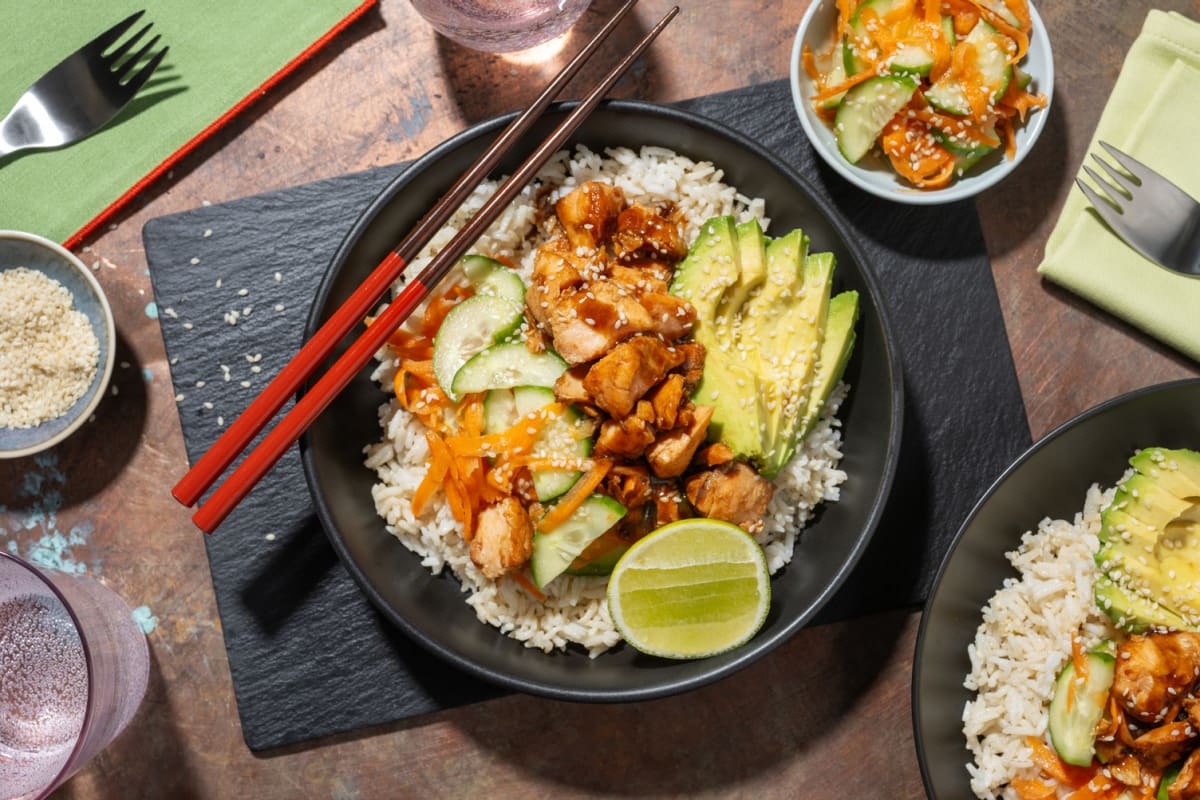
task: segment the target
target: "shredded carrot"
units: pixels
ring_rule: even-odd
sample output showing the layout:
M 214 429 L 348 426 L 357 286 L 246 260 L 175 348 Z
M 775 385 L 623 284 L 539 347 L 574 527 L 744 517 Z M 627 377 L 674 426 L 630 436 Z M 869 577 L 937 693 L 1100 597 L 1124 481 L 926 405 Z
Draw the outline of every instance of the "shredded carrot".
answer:
M 1006 118 L 1002 118 L 996 122 L 996 129 L 1004 144 L 1005 157 L 1010 160 L 1015 159 L 1016 150 L 1015 131 L 1010 120 Z
M 980 17 L 979 13 L 974 7 L 968 6 L 963 7 L 961 5 L 953 14 L 954 26 L 955 32 L 958 37 L 966 36 L 974 27 L 977 23 Z
M 1016 50 L 1009 56 L 1008 63 L 1014 64 L 1020 61 L 1028 51 L 1029 39 L 1025 31 L 1012 26 L 997 12 L 980 0 L 948 0 L 955 13 L 955 31 L 960 36 L 969 33 L 981 16 L 1001 34 L 1010 38 L 1016 45 Z M 959 30 L 959 17 L 961 13 L 965 19 L 971 19 L 970 25 L 963 30 Z
M 554 470 L 586 472 L 594 466 L 594 461 L 585 458 L 539 457 L 528 455 L 520 455 L 505 459 L 505 463 L 514 467 L 526 467 L 533 471 L 547 471 Z
M 922 122 L 901 112 L 889 122 L 880 138 L 880 144 L 896 172 L 917 186 L 924 188 L 934 188 L 948 184 L 954 175 L 954 158 L 950 153 L 931 138 L 928 127 Z
M 1066 800 L 1115 800 L 1128 788 L 1118 781 L 1098 775 L 1090 781 L 1077 789 L 1067 796 Z
M 1010 80 L 1005 92 L 997 103 L 1003 111 L 1010 112 L 1007 116 L 1017 115 L 1023 123 L 1027 113 L 1034 108 L 1044 108 L 1047 104 L 1047 98 L 1040 94 L 1034 95 L 1021 88 L 1016 80 Z
M 1068 683 L 1065 707 L 1069 711 L 1073 704 L 1076 685 L 1082 685 L 1086 683 L 1088 676 L 1088 668 L 1086 656 L 1082 649 L 1080 637 L 1074 634 L 1071 638 L 1071 661 L 1074 671 L 1074 678 Z
M 814 54 L 805 42 L 802 48 L 801 60 L 806 73 L 814 82 L 821 82 L 821 75 L 816 66 Z
M 855 0 L 837 0 L 837 7 L 838 11 L 836 35 L 836 41 L 840 43 L 843 38 L 856 5 Z
M 511 456 L 526 453 L 530 450 L 538 434 L 550 421 L 563 413 L 566 408 L 562 403 L 554 402 L 523 417 L 515 424 L 507 430 L 493 434 L 456 436 L 449 440 L 451 451 L 457 456 L 477 456 L 490 457 L 504 454 Z
M 612 465 L 612 461 L 605 459 L 597 459 L 591 469 L 577 480 L 576 482 L 546 514 L 539 522 L 537 528 L 540 532 L 545 533 L 551 531 L 567 519 L 583 502 L 600 483 L 608 472 Z
M 429 302 L 424 313 L 421 324 L 421 333 L 426 336 L 432 338 L 441 325 L 449 311 L 460 302 L 474 294 L 474 289 L 464 284 L 455 284 L 442 294 L 434 296 Z
M 1052 800 L 1057 797 L 1057 785 L 1049 784 L 1037 779 L 1030 779 L 1014 778 L 1010 784 L 1021 800 Z
M 1032 21 L 1027 0 L 1004 0 L 1005 4 L 1008 9 L 1018 20 L 1021 30 L 1027 32 L 1031 31 L 1032 27 Z
M 482 435 L 484 427 L 483 393 L 466 394 L 460 401 L 457 417 L 459 419 L 462 435 L 468 437 Z
M 474 508 L 469 494 L 458 471 L 458 463 L 456 459 L 450 458 L 450 469 L 443 486 L 452 515 L 463 527 L 464 540 L 470 541 L 474 534 Z
M 452 404 L 438 384 L 433 374 L 432 361 L 401 360 L 393 381 L 393 389 L 396 397 L 402 407 L 413 414 L 427 427 L 443 433 L 451 433 L 452 427 L 446 415 Z
M 902 19 L 908 18 L 915 14 L 916 8 L 916 0 L 900 0 L 887 13 L 883 15 L 882 20 L 889 25 L 893 25 Z
M 412 509 L 414 516 L 419 517 L 423 512 L 436 491 L 443 482 L 450 469 L 451 461 L 449 451 L 444 442 L 434 431 L 428 430 L 425 435 L 431 454 L 431 461 L 428 470 L 412 496 Z
M 546 595 L 541 591 L 537 587 L 523 572 L 517 571 L 510 573 L 513 576 L 514 580 L 539 601 L 545 601 Z
M 1032 750 L 1032 761 L 1045 775 L 1071 788 L 1076 789 L 1085 785 L 1094 777 L 1098 770 L 1094 767 L 1082 767 L 1066 764 L 1059 757 L 1047 744 L 1037 737 L 1027 736 L 1025 742 Z
M 813 95 L 812 99 L 817 101 L 829 99 L 861 83 L 874 76 L 878 73 L 879 64 L 877 63 L 867 69 L 849 78 L 845 81 L 830 87 L 825 88 Z

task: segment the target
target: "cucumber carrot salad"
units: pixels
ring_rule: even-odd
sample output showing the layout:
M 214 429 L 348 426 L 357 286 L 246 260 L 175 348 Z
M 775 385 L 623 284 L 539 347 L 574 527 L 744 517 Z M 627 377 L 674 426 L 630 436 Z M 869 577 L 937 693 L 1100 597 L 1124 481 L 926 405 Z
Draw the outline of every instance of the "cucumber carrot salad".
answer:
M 897 174 L 913 186 L 925 190 L 942 189 L 1000 148 L 1010 160 L 1016 153 L 1015 129 L 1032 111 L 1048 104 L 1020 66 L 1028 51 L 1032 22 L 1027 0 L 837 0 L 838 19 L 829 49 L 817 56 L 805 45 L 802 51 L 803 66 L 818 89 L 811 99 L 818 114 L 832 126 L 840 152 L 852 164 L 861 163 L 876 146 Z
M 377 472 L 374 501 L 388 528 L 434 572 L 450 567 L 478 617 L 528 645 L 548 651 L 578 644 L 594 656 L 621 641 L 620 617 L 614 622 L 605 588 L 621 557 L 643 538 L 679 519 L 706 518 L 729 534 L 751 536 L 763 553 L 756 575 L 733 575 L 745 565 L 715 563 L 716 583 L 762 587 L 790 559 L 798 534 L 818 504 L 838 498 L 841 434 L 834 414 L 847 389 L 840 381 L 855 340 L 858 294 L 833 291 L 835 264 L 832 254 L 811 252 L 802 230 L 769 237 L 763 201 L 743 197 L 712 167 L 657 148 L 611 150 L 603 157 L 581 148 L 557 155 L 460 264 L 457 270 L 381 354 L 376 378 L 392 396 L 380 411 L 384 439 L 367 449 L 367 464 Z M 723 624 L 749 596 L 732 588 L 727 608 L 704 592 Z M 468 215 L 492 187 L 484 185 L 460 213 Z M 458 221 L 433 246 L 448 239 Z

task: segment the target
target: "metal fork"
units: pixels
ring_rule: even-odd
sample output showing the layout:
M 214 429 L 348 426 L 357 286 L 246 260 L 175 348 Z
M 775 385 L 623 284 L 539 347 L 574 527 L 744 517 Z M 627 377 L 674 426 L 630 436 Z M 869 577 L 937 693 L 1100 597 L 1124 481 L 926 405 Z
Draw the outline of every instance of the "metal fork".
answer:
M 157 34 L 134 53 L 129 53 L 153 25 L 148 23 L 121 45 L 109 51 L 145 12 L 139 11 L 115 25 L 70 55 L 35 82 L 18 100 L 15 106 L 0 123 L 0 157 L 21 150 L 59 147 L 80 140 L 106 125 L 130 102 L 158 67 L 169 49 L 165 46 L 135 72 L 138 65 L 160 40 Z
M 1099 145 L 1126 171 L 1122 173 L 1093 152 L 1092 157 L 1112 179 L 1110 183 L 1086 165 L 1082 168 L 1104 194 L 1095 191 L 1084 181 L 1077 177 L 1076 182 L 1097 213 L 1120 238 L 1144 256 L 1169 269 L 1191 277 L 1200 277 L 1200 203 L 1160 174 L 1102 140 Z

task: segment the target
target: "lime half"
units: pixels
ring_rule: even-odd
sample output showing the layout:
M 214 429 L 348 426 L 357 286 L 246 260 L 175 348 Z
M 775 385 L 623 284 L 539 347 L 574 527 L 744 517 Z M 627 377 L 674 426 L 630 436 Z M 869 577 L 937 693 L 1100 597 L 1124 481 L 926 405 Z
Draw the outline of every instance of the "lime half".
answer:
M 607 588 L 609 608 L 616 627 L 627 642 L 640 651 L 665 658 L 690 659 L 716 655 L 744 644 L 760 629 L 768 613 L 770 601 L 769 575 L 762 549 L 743 529 L 725 522 L 702 518 L 682 520 L 666 525 L 632 545 L 614 567 Z

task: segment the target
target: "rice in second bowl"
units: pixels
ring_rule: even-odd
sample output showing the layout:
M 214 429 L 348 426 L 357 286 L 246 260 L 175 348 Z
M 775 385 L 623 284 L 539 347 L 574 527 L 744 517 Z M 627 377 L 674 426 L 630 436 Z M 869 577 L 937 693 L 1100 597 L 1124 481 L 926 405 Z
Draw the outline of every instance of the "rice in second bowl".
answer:
M 528 646 L 549 652 L 576 643 L 594 657 L 621 641 L 609 615 L 605 594 L 607 577 L 560 576 L 544 587 L 545 600 L 536 599 L 512 577 L 486 578 L 470 557 L 469 547 L 440 490 L 419 518 L 413 515 L 412 498 L 431 461 L 424 425 L 392 399 L 379 408 L 384 439 L 366 449 L 366 463 L 379 477 L 372 491 L 376 508 L 389 530 L 435 574 L 450 567 L 478 618 Z M 684 216 L 683 237 L 690 244 L 704 221 L 716 215 L 733 215 L 740 221 L 756 219 L 767 229 L 764 201 L 743 196 L 722 181 L 722 172 L 709 162 L 695 162 L 661 147 L 613 148 L 600 155 L 581 146 L 573 153 L 558 153 L 476 244 L 474 251 L 507 260 L 528 283 L 536 247 L 549 238 L 553 222 L 543 220 L 542 208 L 586 181 L 603 180 L 621 188 L 630 202 L 651 205 L 671 202 Z M 837 499 L 846 474 L 838 468 L 841 457 L 841 433 L 836 413 L 847 387 L 839 386 L 832 394 L 817 425 L 799 447 L 793 460 L 778 474 L 763 528 L 755 537 L 765 549 L 769 570 L 774 574 L 791 560 L 797 538 L 819 504 Z M 417 271 L 444 245 L 495 189 L 495 183 L 481 186 L 411 267 Z M 382 352 L 374 378 L 389 388 L 397 365 L 390 353 Z

